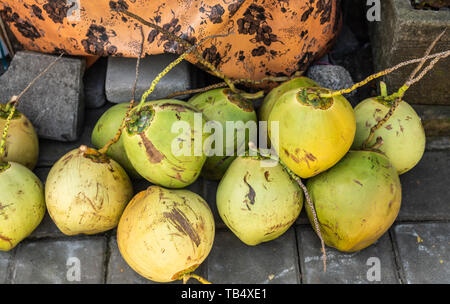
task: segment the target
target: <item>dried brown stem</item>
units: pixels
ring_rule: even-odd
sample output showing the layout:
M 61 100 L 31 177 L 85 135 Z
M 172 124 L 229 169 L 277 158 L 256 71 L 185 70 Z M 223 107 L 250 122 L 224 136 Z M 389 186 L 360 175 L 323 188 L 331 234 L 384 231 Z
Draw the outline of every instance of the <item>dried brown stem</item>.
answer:
M 422 68 L 426 61 L 426 59 L 423 59 L 419 64 L 413 71 L 406 82 L 407 87 L 411 85 L 409 83 L 413 80 L 416 75 L 420 70 Z M 429 55 L 436 44 L 445 33 L 446 31 L 446 29 L 444 29 L 444 31 L 440 33 L 430 45 L 427 49 L 424 55 L 424 57 Z
M 135 79 L 132 91 L 132 96 L 133 98 L 131 102 L 130 108 L 132 108 L 134 106 L 134 102 L 136 99 L 136 95 L 135 97 L 136 91 L 136 89 L 139 76 L 139 71 L 140 61 L 142 57 L 144 48 L 145 39 L 143 29 L 141 25 L 140 29 L 141 37 L 141 43 L 139 57 L 138 55 L 136 66 Z
M 303 183 L 299 177 L 297 176 L 292 172 L 291 176 L 298 184 L 302 189 L 305 195 L 307 203 L 312 213 L 313 217 L 314 224 L 316 232 L 321 242 L 321 250 L 323 254 L 323 262 L 324 272 L 326 272 L 327 266 L 327 258 L 324 240 L 323 239 L 318 221 L 317 215 L 313 204 L 311 199 L 307 188 Z
M 145 39 L 144 33 L 142 27 L 140 27 L 141 35 L 141 43 L 140 52 L 136 62 L 135 77 L 134 85 L 132 91 L 132 95 L 133 97 L 129 104 L 129 106 L 125 116 L 121 123 L 121 125 L 119 129 L 115 135 L 113 139 L 109 140 L 98 152 L 101 154 L 106 154 L 110 147 L 114 144 L 118 142 L 122 134 L 122 131 L 128 118 L 129 118 L 132 109 L 133 109 L 135 102 L 135 96 L 138 78 L 139 78 L 139 71 L 140 61 L 143 55 Z
M 369 136 L 368 137 L 365 141 L 362 146 L 363 149 L 372 148 L 374 147 L 369 147 L 369 145 L 373 138 L 375 133 L 382 125 L 388 121 L 390 117 L 394 114 L 394 112 L 398 106 L 402 99 L 402 97 L 397 97 L 394 101 L 393 105 L 390 108 L 388 112 L 382 120 L 378 121 L 376 125 L 373 126 L 370 130 Z M 376 142 L 375 145 L 377 144 Z

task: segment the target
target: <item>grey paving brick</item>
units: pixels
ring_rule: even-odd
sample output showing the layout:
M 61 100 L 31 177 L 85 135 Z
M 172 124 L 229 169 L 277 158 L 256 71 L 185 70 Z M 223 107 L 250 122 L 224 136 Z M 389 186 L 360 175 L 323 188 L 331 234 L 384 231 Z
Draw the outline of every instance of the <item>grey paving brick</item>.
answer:
M 336 284 L 344 283 L 349 284 L 380 283 L 385 283 L 390 284 L 399 282 L 397 278 L 392 245 L 388 233 L 382 236 L 376 243 L 361 251 L 354 253 L 344 253 L 329 247 L 326 248 L 327 256 L 327 272 L 323 272 L 323 265 L 321 248 L 319 239 L 311 227 L 303 226 L 301 227 L 296 227 L 297 231 L 299 251 L 303 283 L 312 284 L 322 283 L 327 284 L 331 283 Z M 380 264 L 380 281 L 369 281 L 367 276 L 368 272 L 374 265 L 370 258 L 375 258 L 379 259 Z M 374 273 L 370 272 L 370 279 Z
M 34 84 L 23 96 L 18 107 L 30 120 L 36 129 L 37 133 L 41 138 L 45 138 L 62 141 L 73 141 L 78 139 L 83 122 L 84 106 L 82 77 L 85 67 L 84 59 L 64 57 L 59 61 L 49 71 L 38 80 Z M 16 53 L 9 69 L 0 79 L 0 100 L 7 103 L 13 95 L 18 95 L 39 73 L 55 60 L 56 56 L 26 51 L 21 51 Z
M 62 240 L 43 240 L 19 244 L 13 265 L 13 275 L 12 282 L 21 284 L 26 282 L 31 284 L 38 283 L 102 283 L 104 278 L 104 258 L 106 246 L 106 238 L 92 236 L 87 239 L 69 238 Z M 80 281 L 69 281 L 71 278 L 73 263 L 77 259 L 79 260 L 80 270 Z
M 437 283 L 450 284 L 450 223 L 415 223 L 413 224 L 400 224 L 395 226 L 395 238 L 398 245 L 399 258 L 406 283 L 421 284 Z
M 425 132 L 427 136 L 450 136 L 450 106 L 438 105 L 413 105 L 414 110 L 415 110 L 421 119 Z
M 13 251 L 9 251 L 7 252 L 0 251 L 0 284 L 3 284 L 7 283 L 8 274 L 8 270 L 11 259 L 13 255 Z
M 400 176 L 402 187 L 402 204 L 399 215 L 398 220 L 402 221 L 409 220 L 433 220 L 450 219 L 450 187 L 447 186 L 450 179 L 450 171 L 446 169 L 450 161 L 450 153 L 445 151 L 439 152 L 426 152 L 417 166 L 410 171 Z
M 135 79 L 135 73 L 136 59 L 130 58 L 109 57 L 106 80 L 106 96 L 108 101 L 116 103 L 127 102 L 131 100 L 132 96 L 132 90 Z M 172 93 L 189 89 L 192 84 L 192 74 L 190 71 L 190 64 L 185 61 L 179 64 L 164 77 L 160 80 L 153 93 L 149 96 L 148 100 L 155 100 L 163 98 Z M 143 93 L 149 88 L 151 83 L 158 74 L 164 70 L 164 68 L 177 58 L 177 55 L 167 54 L 144 57 L 141 61 L 139 79 L 137 83 L 136 94 L 136 99 L 139 100 Z
M 293 228 L 291 228 L 282 236 L 272 241 L 255 246 L 248 246 L 240 241 L 233 233 L 228 230 L 220 230 L 216 232 L 216 237 L 212 251 L 208 259 L 208 279 L 214 283 L 232 284 L 241 283 L 249 284 L 264 283 L 287 283 L 295 284 L 300 282 L 300 276 L 298 268 L 298 262 L 295 235 Z

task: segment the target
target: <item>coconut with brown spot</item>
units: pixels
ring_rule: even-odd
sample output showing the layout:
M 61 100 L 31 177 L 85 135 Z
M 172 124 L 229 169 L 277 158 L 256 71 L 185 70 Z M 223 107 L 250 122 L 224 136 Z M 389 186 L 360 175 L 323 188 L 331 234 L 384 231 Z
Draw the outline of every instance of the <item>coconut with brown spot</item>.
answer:
M 70 152 L 57 161 L 50 171 L 45 186 L 45 195 L 47 207 L 51 217 L 59 229 L 66 235 L 95 234 L 115 228 L 125 207 L 132 197 L 133 193 L 133 187 L 129 178 L 124 170 L 118 163 L 106 156 L 100 154 L 95 150 L 83 146 Z
M 15 112 L 10 123 L 6 140 L 6 147 L 5 154 L 3 158 L 3 162 L 16 162 L 21 164 L 32 170 L 34 169 L 38 160 L 39 150 L 39 143 L 37 134 L 33 126 L 27 117 L 15 108 Z M 0 130 L 4 129 L 6 122 L 11 110 L 7 105 L 0 104 Z
M 298 88 L 287 91 L 280 96 L 274 105 L 268 117 L 268 135 L 273 146 L 284 164 L 297 175 L 303 178 L 310 178 L 332 167 L 348 152 L 354 140 L 356 125 L 353 109 L 350 103 L 341 95 L 330 98 L 323 98 L 318 96 L 332 91 L 327 89 L 314 87 L 308 88 Z
M 123 134 L 125 150 L 131 163 L 139 174 L 152 183 L 171 188 L 183 188 L 193 183 L 199 176 L 206 159 L 203 147 L 208 134 L 203 132 L 204 117 L 194 108 L 185 102 L 173 99 L 145 102 L 140 109 L 139 105 L 131 111 L 130 118 L 127 122 Z M 196 124 L 196 114 L 198 114 Z
M 25 238 L 31 234 L 43 219 L 45 212 L 44 190 L 41 182 L 35 174 L 23 165 L 13 162 L 0 162 L 0 251 L 8 251 L 12 249 Z
M 217 207 L 222 220 L 239 239 L 248 245 L 257 245 L 277 238 L 287 231 L 299 216 L 303 205 L 303 192 L 278 162 L 254 156 L 256 157 L 239 157 L 235 159 L 220 182 L 217 192 Z
M 118 226 L 117 239 L 119 249 L 126 262 L 138 273 L 149 280 L 160 282 L 169 282 L 181 279 L 186 275 L 194 271 L 207 257 L 213 245 L 215 230 L 214 217 L 208 205 L 199 195 L 187 190 L 171 190 L 156 186 L 151 186 L 145 191 L 138 193 L 132 200 L 125 210 Z

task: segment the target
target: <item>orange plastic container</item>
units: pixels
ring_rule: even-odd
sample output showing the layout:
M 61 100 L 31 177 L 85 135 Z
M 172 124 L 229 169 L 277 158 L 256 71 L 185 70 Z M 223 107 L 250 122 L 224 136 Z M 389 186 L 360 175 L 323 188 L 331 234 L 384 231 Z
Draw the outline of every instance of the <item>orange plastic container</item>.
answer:
M 206 59 L 231 78 L 249 78 L 257 80 L 267 76 L 291 75 L 298 70 L 305 70 L 312 61 L 325 53 L 333 42 L 340 27 L 341 19 L 339 0 L 254 0 L 158 0 L 146 1 L 140 0 L 114 1 L 100 0 L 92 1 L 70 0 L 0 0 L 0 11 L 2 19 L 26 49 L 48 53 L 60 53 L 62 50 L 71 55 L 81 55 L 138 57 L 141 42 L 140 23 L 118 12 L 117 8 L 125 9 L 168 30 L 179 37 L 195 42 L 206 36 L 234 32 L 226 37 L 209 39 L 198 48 Z M 163 35 L 148 27 L 144 26 L 146 54 L 159 54 L 165 52 L 178 53 L 182 50 L 177 43 L 169 40 Z M 194 56 L 188 59 L 195 63 Z

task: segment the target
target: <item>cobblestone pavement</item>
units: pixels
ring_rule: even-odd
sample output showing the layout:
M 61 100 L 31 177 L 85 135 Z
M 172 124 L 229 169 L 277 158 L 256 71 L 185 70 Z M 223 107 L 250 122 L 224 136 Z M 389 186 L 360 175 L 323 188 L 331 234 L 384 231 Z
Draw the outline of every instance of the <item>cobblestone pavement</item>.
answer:
M 450 153 L 446 144 L 435 144 L 448 142 L 448 137 L 430 140 L 425 155 L 417 167 L 402 176 L 403 196 L 402 206 L 398 219 L 388 232 L 375 244 L 357 253 L 347 254 L 328 248 L 328 270 L 324 274 L 321 257 L 320 243 L 310 226 L 303 210 L 299 219 L 285 234 L 276 240 L 253 247 L 244 244 L 228 230 L 218 216 L 215 204 L 215 194 L 217 183 L 201 179 L 188 188 L 204 197 L 212 207 L 217 223 L 216 239 L 212 251 L 207 259 L 196 272 L 215 283 L 393 283 L 450 283 L 449 251 L 450 235 L 450 189 L 447 184 L 450 179 L 450 172 L 446 167 L 450 162 Z M 12 251 L 0 254 L 0 283 L 152 283 L 134 272 L 125 262 L 118 251 L 115 231 L 93 236 L 69 237 L 62 235 L 47 215 L 33 234 Z M 97 110 L 87 110 L 84 133 L 79 141 L 72 143 L 62 143 L 41 139 L 41 155 L 36 173 L 44 182 L 51 165 L 66 152 L 83 144 L 90 144 L 90 135 L 95 122 L 111 104 Z M 149 184 L 143 180 L 135 183 L 136 192 L 145 189 Z M 78 262 L 81 268 L 80 277 L 72 276 L 71 269 Z M 379 274 L 374 270 L 379 265 Z

